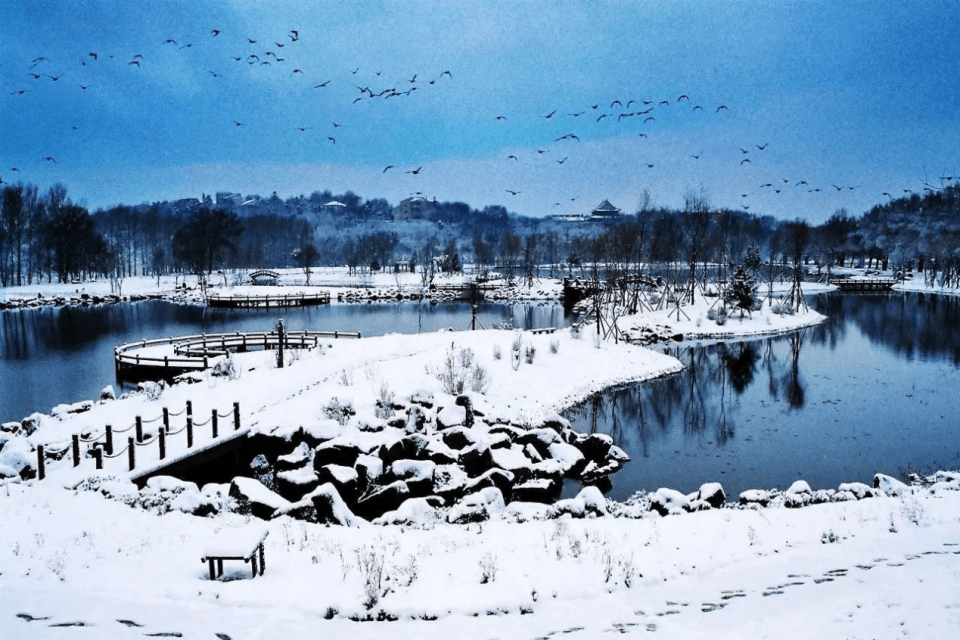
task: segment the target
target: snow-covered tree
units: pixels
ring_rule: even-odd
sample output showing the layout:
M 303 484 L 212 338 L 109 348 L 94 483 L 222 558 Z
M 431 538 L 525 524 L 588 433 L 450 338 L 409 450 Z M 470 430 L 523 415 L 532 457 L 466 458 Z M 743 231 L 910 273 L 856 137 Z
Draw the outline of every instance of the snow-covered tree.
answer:
M 751 272 L 744 269 L 743 266 L 738 266 L 734 274 L 732 283 L 725 296 L 725 303 L 735 309 L 739 309 L 741 318 L 745 312 L 750 313 L 753 309 L 757 299 L 757 285 Z

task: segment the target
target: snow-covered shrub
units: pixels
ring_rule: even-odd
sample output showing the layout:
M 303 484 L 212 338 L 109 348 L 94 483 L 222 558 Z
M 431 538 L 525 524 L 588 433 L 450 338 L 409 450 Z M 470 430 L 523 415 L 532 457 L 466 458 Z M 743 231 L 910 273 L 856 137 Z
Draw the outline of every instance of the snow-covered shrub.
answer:
M 489 377 L 485 369 L 477 364 L 475 355 L 471 348 L 457 350 L 452 343 L 447 351 L 440 369 L 436 375 L 441 384 L 444 391 L 451 395 L 459 395 L 468 389 L 481 393 L 485 392 L 489 385 Z
M 710 308 L 707 312 L 707 317 L 718 325 L 721 326 L 725 324 L 727 317 L 727 311 L 725 307 L 722 306 L 717 308 Z
M 502 350 L 499 344 L 494 344 L 493 349 L 493 356 L 495 360 L 500 360 L 502 357 Z
M 581 335 L 581 326 L 576 324 L 571 326 L 570 331 L 572 339 L 580 339 Z
M 529 343 L 524 346 L 524 359 L 527 364 L 533 364 L 535 358 L 536 352 L 536 348 L 531 344 Z
M 166 381 L 161 380 L 160 382 L 148 381 L 139 383 L 140 389 L 149 400 L 154 401 L 159 399 L 167 386 Z
M 384 553 L 375 549 L 371 546 L 356 551 L 359 570 L 363 581 L 364 598 L 363 603 L 364 607 L 369 610 L 376 606 L 380 599 L 384 564 Z
M 215 364 L 211 371 L 211 375 L 215 377 L 224 377 L 230 380 L 236 380 L 240 378 L 241 372 L 241 368 L 236 364 L 235 360 L 229 352 L 226 357 Z
M 507 318 L 504 318 L 501 322 L 492 324 L 492 329 L 503 330 L 513 330 L 513 320 L 512 316 Z
M 394 411 L 392 407 L 395 396 L 394 392 L 390 390 L 389 386 L 385 381 L 380 385 L 379 397 L 376 403 L 375 413 L 376 417 L 385 420 L 389 419 L 394 415 Z
M 495 581 L 497 572 L 497 557 L 488 552 L 480 560 L 479 564 L 481 571 L 481 575 L 480 584 L 487 584 Z
M 355 412 L 351 402 L 347 401 L 344 405 L 340 401 L 335 395 L 323 408 L 324 415 L 329 418 L 335 420 L 341 425 L 346 425 L 350 418 Z
M 342 386 L 352 386 L 353 382 L 353 371 L 348 371 L 345 367 L 341 372 L 339 377 L 339 381 Z
M 553 354 L 558 354 L 560 345 L 559 340 L 555 339 L 554 339 L 550 341 L 550 352 Z
M 771 310 L 774 314 L 781 315 L 789 315 L 791 316 L 795 314 L 795 310 L 791 304 L 785 303 L 773 303 L 771 306 Z

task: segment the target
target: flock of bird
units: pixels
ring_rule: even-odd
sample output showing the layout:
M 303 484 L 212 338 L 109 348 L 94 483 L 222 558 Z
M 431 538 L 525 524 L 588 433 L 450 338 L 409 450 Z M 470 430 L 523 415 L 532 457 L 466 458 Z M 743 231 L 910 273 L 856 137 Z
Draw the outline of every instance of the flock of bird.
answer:
M 231 36 L 218 28 L 213 28 L 192 39 L 177 34 L 166 38 L 146 56 L 138 51 L 122 57 L 91 50 L 74 62 L 80 69 L 64 69 L 61 61 L 54 61 L 43 55 L 24 62 L 23 84 L 7 91 L 11 99 L 25 98 L 41 89 L 40 83 L 58 84 L 62 89 L 75 84 L 74 91 L 95 92 L 99 85 L 91 81 L 104 64 L 123 65 L 131 74 L 142 73 L 151 65 L 164 63 L 162 58 L 177 55 L 188 56 L 198 51 L 215 51 L 217 55 L 197 59 L 196 64 L 204 63 L 211 66 L 204 75 L 212 82 L 226 81 L 240 73 L 276 72 L 289 79 L 303 79 L 303 90 L 320 93 L 351 84 L 352 104 L 365 103 L 372 104 L 410 97 L 441 83 L 454 81 L 454 74 L 448 70 L 426 79 L 421 72 L 411 73 L 388 82 L 379 71 L 362 71 L 359 67 L 344 70 L 339 78 L 332 75 L 317 76 L 300 53 L 301 33 L 296 28 L 271 39 L 241 35 Z M 586 139 L 610 135 L 602 127 L 631 125 L 640 128 L 629 133 L 639 144 L 657 134 L 657 127 L 673 118 L 732 117 L 731 109 L 725 104 L 703 105 L 684 93 L 673 99 L 625 98 L 594 102 L 573 109 L 557 107 L 537 114 L 490 114 L 497 127 L 509 127 L 520 120 L 528 127 L 539 123 L 546 127 L 542 146 L 505 155 L 508 163 L 547 162 L 559 169 L 577 155 L 576 146 Z M 812 194 L 832 190 L 836 193 L 858 190 L 861 185 L 811 184 L 805 179 L 777 177 L 759 182 L 756 188 L 742 192 L 740 205 L 745 211 L 751 208 L 751 197 L 763 193 L 781 194 L 789 190 L 803 190 Z M 735 171 L 762 170 L 769 142 L 744 144 L 731 162 Z M 322 124 L 310 122 L 291 125 L 292 132 L 306 136 L 319 129 L 329 147 L 337 146 L 340 128 L 351 130 L 339 121 Z M 381 175 L 393 171 L 417 178 L 424 170 L 424 165 L 404 168 L 391 164 L 382 168 Z M 236 130 L 251 128 L 249 123 L 235 117 L 225 119 L 223 124 Z M 651 158 L 638 165 L 637 170 L 653 170 L 665 158 Z M 514 197 L 522 193 L 518 185 L 505 185 L 502 192 Z M 704 158 L 704 150 L 682 154 L 694 163 Z M 45 155 L 37 160 L 45 164 L 57 164 L 55 155 Z M 941 186 L 954 180 L 953 175 L 940 176 Z M 898 192 L 891 189 L 880 194 L 890 199 Z M 924 181 L 923 190 L 935 191 L 937 187 Z M 11 173 L 21 174 L 20 166 L 8 168 Z M 580 198 L 579 194 L 567 198 L 572 203 Z M 135 78 L 124 78 L 123 82 L 137 82 Z M 905 196 L 914 192 L 910 189 L 902 189 Z M 70 130 L 77 131 L 81 128 L 74 124 Z M 747 178 L 741 173 L 739 185 Z M 0 184 L 7 184 L 0 173 Z M 213 66 L 209 60 L 220 60 Z

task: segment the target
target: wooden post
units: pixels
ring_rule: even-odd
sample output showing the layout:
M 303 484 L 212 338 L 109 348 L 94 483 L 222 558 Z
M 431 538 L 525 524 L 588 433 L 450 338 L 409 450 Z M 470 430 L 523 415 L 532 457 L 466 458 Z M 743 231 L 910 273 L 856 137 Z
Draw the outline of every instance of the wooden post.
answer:
M 278 339 L 278 344 L 277 367 L 282 369 L 284 366 L 284 324 L 282 318 L 278 323 L 277 327 Z
M 79 439 L 79 434 L 72 434 L 72 450 L 73 466 L 75 467 L 79 466 L 80 462 Z
M 159 448 L 159 459 L 162 460 L 165 458 L 166 452 L 166 432 L 161 429 L 158 434 Z
M 211 410 L 212 435 L 215 440 L 218 436 L 218 416 L 217 409 L 215 408 Z
M 105 440 L 105 450 L 108 455 L 113 455 L 113 429 L 111 425 L 106 425 L 105 430 L 106 439 Z
M 191 415 L 188 415 L 186 419 L 187 445 L 188 448 L 192 448 L 193 444 L 193 420 Z
M 44 445 L 37 445 L 38 467 L 37 465 L 38 474 L 38 478 L 42 481 L 45 477 L 45 464 L 44 449 Z
M 102 470 L 103 466 L 102 458 L 103 454 L 103 449 L 100 447 L 94 447 L 93 452 L 94 457 L 95 461 L 95 468 L 98 470 Z
M 193 409 L 192 406 L 192 401 L 188 400 L 186 402 L 186 413 L 188 418 L 192 418 Z
M 240 430 L 240 411 L 239 402 L 233 402 L 233 410 L 234 424 L 235 430 Z
M 135 425 L 136 443 L 143 443 L 143 432 L 142 417 L 138 415 L 135 418 Z
M 136 445 L 135 441 L 133 437 L 128 437 L 128 452 L 129 470 L 132 471 L 135 469 L 136 461 L 136 456 L 135 451 Z
M 170 428 L 169 415 L 169 411 L 167 407 L 163 407 L 163 431 L 169 434 Z

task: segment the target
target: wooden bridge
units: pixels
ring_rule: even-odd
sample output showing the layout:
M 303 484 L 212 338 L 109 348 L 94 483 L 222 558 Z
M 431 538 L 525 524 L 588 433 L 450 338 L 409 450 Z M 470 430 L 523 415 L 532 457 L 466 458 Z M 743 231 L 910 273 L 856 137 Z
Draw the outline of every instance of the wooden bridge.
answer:
M 330 303 L 332 297 L 327 290 L 312 294 L 303 293 L 280 295 L 211 295 L 207 297 L 207 306 L 215 308 L 275 308 L 308 306 L 326 304 Z
M 893 286 L 898 282 L 894 279 L 872 278 L 848 278 L 846 279 L 835 279 L 831 283 L 838 287 L 839 292 L 864 292 L 891 291 Z
M 221 412 L 212 407 L 208 417 L 202 420 L 193 414 L 193 402 L 187 401 L 184 407 L 175 413 L 164 407 L 159 415 L 149 419 L 136 416 L 134 422 L 119 429 L 107 424 L 100 430 L 73 434 L 69 445 L 58 450 L 42 444 L 37 446 L 37 478 L 43 481 L 52 471 L 69 486 L 79 482 L 93 470 L 106 470 L 120 477 L 127 477 L 141 486 L 153 475 L 177 475 L 176 470 L 202 463 L 236 450 L 248 434 L 250 429 L 241 427 L 240 403 L 234 402 L 231 409 Z
M 565 277 L 563 281 L 563 302 L 566 307 L 571 307 L 580 301 L 603 290 L 607 283 L 603 280 L 582 279 Z M 614 284 L 621 287 L 634 286 L 641 286 L 659 290 L 660 286 L 655 279 L 647 276 L 630 276 L 614 279 Z
M 168 379 L 186 372 L 205 370 L 230 353 L 254 350 L 271 350 L 280 348 L 280 335 L 277 331 L 204 334 L 146 340 L 114 347 L 115 371 L 118 377 L 133 380 L 156 379 Z M 315 348 L 321 339 L 362 338 L 359 332 L 284 330 L 283 335 L 283 348 Z
M 267 281 L 274 283 L 279 279 L 280 275 L 278 272 L 270 270 L 262 269 L 252 272 L 249 277 L 254 284 L 260 284 Z

